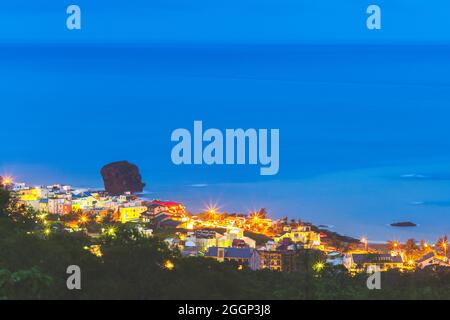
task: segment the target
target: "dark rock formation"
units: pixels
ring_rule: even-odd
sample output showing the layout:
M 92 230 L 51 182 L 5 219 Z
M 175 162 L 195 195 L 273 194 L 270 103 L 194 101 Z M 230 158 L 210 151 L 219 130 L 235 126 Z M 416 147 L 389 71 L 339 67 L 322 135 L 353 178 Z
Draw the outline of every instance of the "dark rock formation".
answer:
M 104 183 L 105 191 L 111 195 L 120 195 L 129 192 L 133 193 L 142 192 L 145 186 L 143 182 L 137 166 L 126 161 L 119 161 L 107 165 L 102 168 L 101 173 Z
M 410 222 L 398 222 L 396 223 L 392 223 L 391 226 L 394 227 L 414 227 L 418 226 L 414 223 Z

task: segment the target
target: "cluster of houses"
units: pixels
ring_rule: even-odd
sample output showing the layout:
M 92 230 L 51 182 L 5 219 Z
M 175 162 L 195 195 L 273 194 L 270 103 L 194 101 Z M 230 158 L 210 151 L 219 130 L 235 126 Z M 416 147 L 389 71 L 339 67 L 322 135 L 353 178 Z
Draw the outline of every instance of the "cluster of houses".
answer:
M 14 184 L 13 189 L 17 194 L 20 202 L 42 213 L 62 216 L 74 213 L 81 213 L 94 217 L 100 217 L 111 213 L 117 223 L 137 222 L 138 227 L 148 222 L 157 229 L 171 228 L 179 231 L 165 240 L 169 247 L 180 251 L 181 255 L 188 257 L 201 256 L 223 262 L 235 262 L 241 267 L 247 267 L 253 270 L 267 270 L 289 272 L 296 270 L 296 253 L 301 249 L 319 250 L 327 254 L 327 264 L 342 265 L 351 273 L 365 272 L 372 269 L 383 271 L 392 269 L 407 270 L 431 267 L 450 267 L 449 259 L 433 250 L 425 253 L 418 259 L 408 261 L 403 251 L 387 252 L 369 252 L 365 250 L 358 250 L 345 253 L 334 251 L 321 240 L 323 234 L 312 230 L 311 226 L 284 224 L 281 230 L 274 227 L 276 221 L 256 215 L 251 216 L 238 214 L 217 216 L 212 210 L 208 213 L 195 216 L 188 214 L 181 203 L 166 201 L 145 201 L 132 194 L 126 194 L 119 196 L 111 196 L 101 191 L 92 192 L 61 185 L 55 185 L 40 187 L 28 187 L 24 184 Z M 270 240 L 258 245 L 255 240 L 245 235 L 243 231 L 251 231 L 255 234 L 270 235 Z
M 379 271 L 383 272 L 395 269 L 402 271 L 419 269 L 445 267 L 450 267 L 450 262 L 448 257 L 439 254 L 434 250 L 424 254 L 417 259 L 407 259 L 406 255 L 402 252 L 395 251 L 388 253 L 378 253 L 358 252 L 345 254 L 343 260 L 343 264 L 349 272 L 354 273 Z
M 173 202 L 153 201 L 145 201 L 134 195 L 128 193 L 120 196 L 111 196 L 102 191 L 90 191 L 79 189 L 73 189 L 69 186 L 56 185 L 37 187 L 28 187 L 23 184 L 15 184 L 13 190 L 17 193 L 19 202 L 40 212 L 46 214 L 63 216 L 75 213 L 81 213 L 93 218 L 97 217 L 101 217 L 108 214 L 113 214 L 114 220 L 123 223 L 138 221 L 148 221 L 152 217 L 161 213 L 165 213 L 183 215 L 185 210 L 182 204 Z
M 19 201 L 41 213 L 62 216 L 74 213 L 82 213 L 92 217 L 97 217 L 113 212 L 116 221 L 121 223 L 134 222 L 139 226 L 143 223 L 150 223 L 157 228 L 173 228 L 179 231 L 172 237 L 166 239 L 167 244 L 172 248 L 180 251 L 183 256 L 201 256 L 222 261 L 232 261 L 255 270 L 267 269 L 275 271 L 291 271 L 295 269 L 293 265 L 295 252 L 301 248 L 324 250 L 319 233 L 312 231 L 309 226 L 291 227 L 285 226 L 283 230 L 264 245 L 257 246 L 256 240 L 244 235 L 244 230 L 266 230 L 271 227 L 274 222 L 270 219 L 259 217 L 248 217 L 244 215 L 231 215 L 221 219 L 208 219 L 187 214 L 183 205 L 176 202 L 153 200 L 155 201 L 145 201 L 131 194 L 126 194 L 119 196 L 111 196 L 101 191 L 91 191 L 75 189 L 69 186 L 57 185 L 38 187 L 28 187 L 24 185 L 15 185 L 14 190 L 18 196 Z
M 315 232 L 308 226 L 295 227 L 295 228 L 288 227 L 279 235 L 268 241 L 263 245 L 257 246 L 256 240 L 244 235 L 244 229 L 232 226 L 225 229 L 227 231 L 221 233 L 210 229 L 195 229 L 191 231 L 183 232 L 178 232 L 176 236 L 165 240 L 171 248 L 179 250 L 183 256 L 201 256 L 214 259 L 220 262 L 233 262 L 242 268 L 245 267 L 255 270 L 267 270 L 287 272 L 296 270 L 295 259 L 296 252 L 300 249 L 311 249 L 324 250 L 320 240 L 320 234 Z

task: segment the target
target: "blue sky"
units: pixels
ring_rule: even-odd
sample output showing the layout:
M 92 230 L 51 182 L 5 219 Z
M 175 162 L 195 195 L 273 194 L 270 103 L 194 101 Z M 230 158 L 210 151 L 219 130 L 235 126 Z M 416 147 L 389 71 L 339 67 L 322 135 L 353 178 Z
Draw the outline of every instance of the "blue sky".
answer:
M 0 3 L 0 92 L 1 120 L 0 175 L 8 174 L 19 180 L 37 184 L 67 183 L 79 186 L 101 187 L 100 167 L 112 161 L 129 160 L 139 166 L 148 190 L 154 197 L 182 201 L 194 211 L 205 207 L 205 203 L 218 203 L 231 212 L 266 207 L 275 216 L 287 215 L 336 226 L 337 230 L 356 236 L 393 237 L 392 230 L 385 226 L 395 220 L 413 220 L 422 225 L 416 236 L 433 238 L 445 232 L 450 222 L 447 207 L 439 204 L 449 203 L 450 185 L 450 128 L 448 124 L 450 93 L 450 5 L 449 1 L 363 0 L 323 1 L 311 0 L 174 0 L 94 1 L 17 0 Z M 206 128 L 280 128 L 280 172 L 277 176 L 265 177 L 259 176 L 259 166 L 175 166 L 170 160 L 172 131 L 178 128 L 192 129 L 193 120 L 202 120 Z M 382 7 L 382 31 L 369 31 L 366 27 L 366 7 L 375 3 Z M 66 30 L 66 7 L 76 3 L 82 8 L 82 31 Z M 420 180 L 400 178 L 412 174 L 433 178 Z
M 17 149 L 15 144 L 6 144 L 2 157 L 5 165 L 40 166 L 38 172 L 52 171 L 36 181 L 49 180 L 51 175 L 75 181 L 98 184 L 98 169 L 109 161 L 128 159 L 140 164 L 151 181 L 178 180 L 193 183 L 259 180 L 254 167 L 235 168 L 230 175 L 229 168 L 173 168 L 168 158 L 172 145 L 167 140 L 173 130 L 180 127 L 191 128 L 193 120 L 203 120 L 206 127 L 229 128 L 281 128 L 281 169 L 278 179 L 293 179 L 320 172 L 378 164 L 424 154 L 422 147 L 426 143 L 434 148 L 430 154 L 442 156 L 447 132 L 444 127 L 448 61 L 448 47 L 429 44 L 447 44 L 450 39 L 448 16 L 450 4 L 443 0 L 434 1 L 432 6 L 425 1 L 381 1 L 251 0 L 213 1 L 207 0 L 63 1 L 41 0 L 2 2 L 0 13 L 0 35 L 2 74 L 0 80 L 5 119 L 14 119 L 3 124 L 0 134 L 8 138 L 11 131 L 25 148 Z M 374 2 L 382 8 L 382 31 L 369 31 L 366 27 L 366 7 Z M 74 2 L 82 9 L 82 31 L 69 31 L 66 27 L 66 7 Z M 427 118 L 432 124 L 423 136 L 415 129 Z M 38 131 L 43 136 L 39 143 L 30 143 L 28 139 Z M 97 133 L 108 137 L 98 143 Z M 83 143 L 80 151 L 72 143 Z M 402 123 L 405 116 L 411 121 Z M 377 131 L 380 122 L 385 126 Z M 52 133 L 50 138 L 42 132 Z
M 358 0 L 328 1 L 306 0 L 233 0 L 229 1 L 191 0 L 152 0 L 114 1 L 98 0 L 58 1 L 50 0 L 28 1 L 19 0 L 2 2 L 0 14 L 0 41 L 8 43 L 58 43 L 62 42 L 113 43 L 204 43 L 319 43 L 354 42 L 448 42 L 450 38 L 448 17 L 450 6 L 447 0 L 436 0 L 432 2 L 421 0 L 408 1 L 404 0 Z M 83 32 L 68 32 L 65 27 L 65 10 L 69 4 L 77 4 L 82 8 L 83 18 Z M 366 9 L 369 4 L 377 4 L 382 8 L 383 30 L 376 32 L 370 32 L 365 28 Z

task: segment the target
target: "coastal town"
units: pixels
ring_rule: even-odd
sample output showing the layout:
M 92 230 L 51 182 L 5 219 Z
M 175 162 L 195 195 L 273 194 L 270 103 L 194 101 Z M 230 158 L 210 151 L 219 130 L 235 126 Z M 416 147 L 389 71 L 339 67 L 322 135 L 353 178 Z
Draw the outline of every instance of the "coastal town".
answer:
M 239 269 L 268 270 L 279 272 L 296 272 L 298 259 L 294 258 L 300 250 L 310 250 L 319 253 L 325 258 L 314 265 L 314 269 L 319 271 L 328 265 L 344 267 L 350 274 L 396 269 L 403 271 L 412 271 L 417 269 L 450 267 L 447 251 L 448 242 L 447 237 L 442 237 L 433 244 L 411 239 L 403 243 L 390 241 L 385 244 L 371 244 L 367 238 L 355 239 L 339 235 L 322 226 L 318 227 L 306 222 L 285 218 L 274 220 L 263 208 L 255 212 L 245 213 L 224 213 L 213 207 L 207 208 L 202 212 L 193 214 L 180 202 L 155 199 L 149 201 L 129 192 L 118 195 L 111 195 L 105 191 L 72 188 L 67 185 L 29 186 L 24 183 L 17 183 L 10 178 L 5 177 L 0 180 L 0 186 L 11 191 L 17 201 L 15 205 L 35 213 L 36 224 L 42 227 L 35 232 L 41 232 L 44 238 L 56 233 L 64 233 L 83 232 L 94 240 L 103 236 L 114 237 L 118 226 L 126 225 L 145 237 L 161 237 L 170 249 L 178 253 L 183 257 L 202 257 L 236 264 Z M 99 257 L 103 256 L 101 245 L 93 245 L 86 249 Z M 168 260 L 165 267 L 169 269 L 174 267 Z

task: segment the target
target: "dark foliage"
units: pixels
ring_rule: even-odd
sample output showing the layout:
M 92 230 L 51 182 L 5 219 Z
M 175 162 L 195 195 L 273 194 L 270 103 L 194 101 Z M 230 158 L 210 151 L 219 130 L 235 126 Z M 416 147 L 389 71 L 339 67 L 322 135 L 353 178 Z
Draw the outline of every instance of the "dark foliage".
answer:
M 0 218 L 0 299 L 260 299 L 450 299 L 450 273 L 447 269 L 437 270 L 424 270 L 402 273 L 393 271 L 382 274 L 382 290 L 369 291 L 366 286 L 367 274 L 351 276 L 341 267 L 327 266 L 319 271 L 313 266 L 324 259 L 321 253 L 313 251 L 301 251 L 296 258 L 299 272 L 281 273 L 265 271 L 238 270 L 237 265 L 221 263 L 205 258 L 182 258 L 168 249 L 164 242 L 157 238 L 145 239 L 128 226 L 116 226 L 113 234 L 94 240 L 81 233 L 70 233 L 57 232 L 44 236 L 39 228 L 32 223 L 33 215 L 18 220 L 15 215 L 3 214 Z M 82 290 L 69 291 L 66 286 L 67 275 L 66 270 L 69 265 L 79 265 L 82 273 Z M 102 254 L 99 258 L 86 249 L 94 244 L 101 245 Z M 0 207 L 7 211 L 10 204 L 1 201 L 6 195 L 0 193 Z M 169 260 L 175 268 L 165 266 Z

